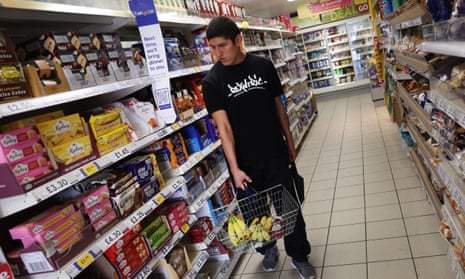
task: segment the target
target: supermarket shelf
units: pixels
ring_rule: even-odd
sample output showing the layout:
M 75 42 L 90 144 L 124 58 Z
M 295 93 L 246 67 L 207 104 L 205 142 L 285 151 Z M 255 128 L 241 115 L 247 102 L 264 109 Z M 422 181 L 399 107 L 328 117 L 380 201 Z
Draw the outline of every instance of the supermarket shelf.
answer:
M 456 279 L 465 279 L 465 272 L 460 261 L 456 259 L 455 254 L 452 247 L 449 247 L 447 257 L 448 255 L 453 272 L 455 272 L 456 276 Z
M 290 131 L 292 131 L 296 128 L 298 123 L 299 123 L 299 120 L 298 119 L 290 125 Z
M 465 184 L 451 163 L 447 161 L 443 161 L 437 165 L 438 174 L 443 181 L 449 191 L 451 195 L 454 199 L 462 212 L 465 212 Z M 461 235 L 465 237 L 465 234 Z
M 368 79 L 362 79 L 364 80 L 359 80 L 338 85 L 329 86 L 327 87 L 315 89 L 314 92 L 316 95 L 323 94 L 331 92 L 333 92 L 336 90 L 343 90 L 355 88 L 364 86 L 368 86 L 370 84 L 370 80 Z
M 429 52 L 441 54 L 448 55 L 452 56 L 465 57 L 465 53 L 464 42 L 462 41 L 427 41 L 420 44 L 420 50 L 425 52 Z
M 166 173 L 166 177 L 173 177 L 180 176 L 186 173 L 193 167 L 198 163 L 201 161 L 216 149 L 221 146 L 221 140 L 217 140 L 216 142 L 212 143 L 206 147 L 202 150 L 194 154 L 189 155 L 189 159 L 183 164 L 176 169 L 171 169 L 165 172 L 164 177 Z
M 329 35 L 325 38 L 332 38 L 340 36 L 347 36 L 347 33 L 342 33 L 340 34 Z
M 57 105 L 63 104 L 80 100 L 101 95 L 110 94 L 115 94 L 118 92 L 122 92 L 129 91 L 130 93 L 134 92 L 155 82 L 155 78 L 150 76 L 149 76 L 107 84 L 95 86 L 77 90 L 67 91 L 69 92 L 58 93 L 46 96 L 21 100 L 0 104 L 0 119 L 6 117 L 15 115 L 26 112 L 29 112 Z
M 221 230 L 222 230 L 224 225 L 228 222 L 230 214 L 237 208 L 237 203 L 233 202 L 232 203 L 228 205 L 226 211 L 223 216 L 220 222 L 214 227 L 212 233 L 211 231 L 209 235 L 207 235 L 204 241 L 200 243 L 187 243 L 185 244 L 186 246 L 195 250 L 206 250 L 217 236 L 220 231 Z
M 323 57 L 321 57 L 308 60 L 308 62 L 314 62 L 324 60 L 330 58 L 326 56 Z
M 358 49 L 368 47 L 373 47 L 373 45 L 368 45 L 370 44 L 366 45 L 356 45 L 352 46 L 352 49 Z
M 349 42 L 349 40 L 344 40 L 346 41 L 341 41 L 332 43 L 328 43 L 328 46 L 332 46 L 342 44 L 348 44 Z
M 209 253 L 206 251 L 201 251 L 197 252 L 192 263 L 192 267 L 190 271 L 185 274 L 182 278 L 183 279 L 195 279 L 200 271 L 207 261 L 209 257 Z
M 342 48 L 344 49 L 339 49 L 332 51 L 330 51 L 330 54 L 340 53 L 342 52 L 346 52 L 351 50 L 351 48 Z
M 312 52 L 323 50 L 325 50 L 328 48 L 325 46 L 321 46 L 323 47 L 313 48 L 309 49 L 306 51 L 307 53 Z
M 247 46 L 245 47 L 247 51 L 248 52 L 252 52 L 263 51 L 267 51 L 270 49 L 266 46 Z
M 414 100 L 413 99 L 406 90 L 400 83 L 397 83 L 397 93 L 398 91 L 400 97 L 415 114 L 421 121 L 424 126 L 426 129 L 429 135 L 432 135 L 432 131 L 433 129 L 432 127 L 430 118 L 424 109 Z
M 437 215 L 441 220 L 442 218 L 441 204 L 432 184 L 430 180 L 427 172 L 418 155 L 414 149 L 410 149 L 410 155 L 416 166 L 416 169 L 421 181 L 427 193 L 427 197 L 428 197 L 430 202 L 433 206 Z
M 364 27 L 366 28 L 361 28 L 356 30 L 354 33 L 359 33 L 364 31 L 371 30 L 371 27 Z
M 290 87 L 292 87 L 301 81 L 299 80 L 301 79 L 292 79 L 290 83 L 289 84 Z
M 305 53 L 301 51 L 296 52 L 292 53 L 293 56 L 303 55 Z
M 222 265 L 221 264 L 218 271 L 216 274 L 216 279 L 230 278 L 235 266 L 236 266 L 240 259 L 242 255 L 242 253 L 236 253 L 232 259 L 231 261 L 224 261 Z
M 322 37 L 320 39 L 316 39 L 304 41 L 304 44 L 310 44 L 308 43 L 318 42 L 326 39 Z
M 355 72 L 352 73 L 340 75 L 335 75 L 335 78 L 340 78 L 344 77 L 351 76 L 355 75 Z
M 413 78 L 408 74 L 406 74 L 402 72 L 395 72 L 390 68 L 387 67 L 387 71 L 391 76 L 392 77 L 397 81 L 398 80 L 410 80 Z
M 308 78 L 308 77 L 306 74 L 305 76 L 298 79 L 299 82 L 305 82 Z
M 442 212 L 445 220 L 452 232 L 456 239 L 458 240 L 457 243 L 460 241 L 460 242 L 465 243 L 465 228 L 464 226 L 459 219 L 455 211 L 450 203 L 449 199 L 446 196 L 444 199 L 444 203 L 442 207 Z
M 197 217 L 194 215 L 189 215 L 189 221 L 182 226 L 180 231 L 179 231 L 174 235 L 172 237 L 165 245 L 157 255 L 133 278 L 138 279 L 146 279 L 153 271 L 155 267 L 160 260 L 160 259 L 165 258 L 172 249 L 176 246 L 195 223 L 197 221 Z
M 424 73 L 433 71 L 431 66 L 426 60 L 424 56 L 419 55 L 412 53 L 405 52 L 397 50 L 393 50 L 395 56 L 397 61 L 402 64 L 409 66 L 411 66 L 416 69 Z
M 434 89 L 430 91 L 429 98 L 434 104 L 437 108 L 443 111 L 462 127 L 465 127 L 465 102 L 460 95 L 449 94 Z
M 299 111 L 305 104 L 309 104 L 311 101 L 311 95 L 309 95 L 306 99 L 302 101 L 298 104 L 296 106 L 296 111 Z
M 352 59 L 352 57 L 351 56 L 348 56 L 344 57 L 331 59 L 331 62 L 339 61 L 348 59 Z
M 323 80 L 331 79 L 334 77 L 332 76 L 329 76 L 320 78 L 314 79 L 312 79 L 312 82 L 315 82 Z
M 375 51 L 366 51 L 368 52 L 356 53 L 354 54 L 359 55 L 360 55 L 360 56 L 372 54 L 373 56 L 374 52 Z
M 310 73 L 319 71 L 323 70 L 330 69 L 329 65 L 328 67 L 316 68 L 309 71 L 312 72 Z
M 207 190 L 204 191 L 192 204 L 193 205 L 188 206 L 188 210 L 191 214 L 195 214 L 205 203 L 207 200 L 211 198 L 229 177 L 229 172 L 230 171 L 226 170 L 220 175 L 220 177 L 212 183 Z
M 123 220 L 106 232 L 95 241 L 87 247 L 67 264 L 62 267 L 60 271 L 44 274 L 28 276 L 28 278 L 74 278 L 87 267 L 91 264 L 106 251 L 109 247 L 117 242 L 121 237 L 125 231 L 133 227 L 154 210 L 167 198 L 178 189 L 181 185 L 185 183 L 183 177 L 171 180 L 170 180 L 165 188 L 159 193 L 135 212 Z
M 310 128 L 310 127 L 315 119 L 316 119 L 316 115 L 314 112 L 312 116 L 310 119 L 307 124 L 303 128 L 303 132 L 302 132 L 300 137 L 296 140 L 295 146 L 298 147 L 302 143 L 304 136 L 305 138 L 305 134 Z
M 349 64 L 345 65 L 339 66 L 334 66 L 333 69 L 337 69 L 349 67 L 353 67 L 353 64 Z
M 293 103 L 291 103 L 287 108 L 287 112 L 289 113 L 291 111 L 295 109 L 296 105 Z
M 74 170 L 66 174 L 48 182 L 24 194 L 19 195 L 6 198 L 0 200 L 0 217 L 5 217 L 25 209 L 31 207 L 85 179 L 91 175 L 101 170 L 110 166 L 124 158 L 135 153 L 154 142 L 206 116 L 208 112 L 204 109 L 189 119 L 184 121 L 180 121 L 172 125 L 166 127 L 158 131 L 135 142 L 133 142 L 119 149 L 88 163 L 82 167 Z M 173 177 L 178 175 L 174 174 Z M 217 145 L 218 143 L 213 144 Z
M 363 36 L 356 36 L 352 41 L 360 40 L 365 39 L 372 38 L 375 36 L 373 35 L 367 35 Z M 366 28 L 365 30 L 367 30 Z
M 423 4 L 418 2 L 414 7 L 407 9 L 401 13 L 393 17 L 389 21 L 389 25 L 398 27 L 399 28 L 406 28 L 419 25 L 428 23 L 432 21 L 432 16 Z
M 290 78 L 285 78 L 285 79 L 281 81 L 281 85 L 283 85 L 289 82 L 290 82 Z
M 280 63 L 274 64 L 275 69 L 276 68 L 278 68 L 288 65 L 284 62 L 282 62 Z
M 284 60 L 287 62 L 291 61 L 297 58 L 295 57 L 297 56 L 287 56 L 289 57 L 285 57 Z
M 213 64 L 209 64 L 207 65 L 206 65 L 191 67 L 174 71 L 169 72 L 168 76 L 170 77 L 168 78 L 176 78 L 194 74 L 199 73 L 205 72 L 210 70 L 213 66 Z

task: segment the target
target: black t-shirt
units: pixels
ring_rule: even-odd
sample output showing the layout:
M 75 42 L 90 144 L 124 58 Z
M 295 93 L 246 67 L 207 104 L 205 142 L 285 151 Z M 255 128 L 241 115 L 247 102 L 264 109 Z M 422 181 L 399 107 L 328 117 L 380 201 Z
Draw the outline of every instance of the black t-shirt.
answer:
M 227 114 L 233 130 L 235 141 L 237 158 L 239 165 L 253 165 L 274 158 L 281 158 L 287 155 L 287 148 L 281 130 L 275 106 L 275 97 L 280 96 L 283 92 L 279 78 L 272 62 L 264 58 L 251 54 L 247 54 L 243 62 L 239 64 L 230 66 L 223 66 L 220 62 L 216 63 L 202 81 L 202 89 L 207 109 L 210 114 L 219 110 L 225 110 Z

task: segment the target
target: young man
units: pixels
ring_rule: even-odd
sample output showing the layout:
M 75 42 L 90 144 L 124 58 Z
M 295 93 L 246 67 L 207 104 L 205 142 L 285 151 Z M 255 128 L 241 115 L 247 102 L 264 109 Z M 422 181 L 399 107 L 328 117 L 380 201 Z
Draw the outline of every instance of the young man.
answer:
M 246 186 L 258 192 L 282 183 L 285 187 L 291 187 L 291 175 L 288 162 L 293 162 L 297 156 L 292 136 L 290 132 L 288 118 L 280 98 L 283 93 L 280 81 L 272 62 L 258 56 L 241 51 L 242 39 L 239 28 L 233 21 L 226 17 L 215 17 L 207 27 L 207 37 L 211 51 L 217 57 L 217 62 L 202 81 L 203 94 L 208 111 L 217 125 L 222 144 L 237 193 L 238 200 L 247 196 L 246 191 Z M 294 232 L 284 238 L 286 252 L 292 259 L 291 265 L 298 270 L 303 279 L 316 278 L 314 269 L 308 260 L 311 250 L 310 245 L 307 239 L 304 220 L 299 209 Z M 263 265 L 264 271 L 275 271 L 279 254 L 275 241 L 273 243 L 256 250 L 264 255 Z

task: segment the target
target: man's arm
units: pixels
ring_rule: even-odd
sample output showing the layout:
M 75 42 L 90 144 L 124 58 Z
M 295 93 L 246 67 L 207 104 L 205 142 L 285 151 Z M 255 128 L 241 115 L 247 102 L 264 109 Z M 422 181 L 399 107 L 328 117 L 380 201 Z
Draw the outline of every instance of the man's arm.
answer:
M 219 110 L 212 113 L 212 117 L 218 129 L 219 134 L 222 142 L 222 146 L 232 174 L 234 179 L 235 187 L 245 190 L 246 184 L 252 182 L 251 178 L 244 172 L 240 169 L 237 160 L 235 148 L 235 142 L 233 132 L 227 114 L 224 110 Z
M 293 138 L 291 132 L 290 133 L 290 128 L 288 116 L 283 105 L 280 97 L 276 95 L 275 100 L 275 104 L 278 117 L 280 123 L 281 129 L 284 135 L 288 147 L 289 155 L 290 162 L 294 162 L 296 158 L 296 151 Z

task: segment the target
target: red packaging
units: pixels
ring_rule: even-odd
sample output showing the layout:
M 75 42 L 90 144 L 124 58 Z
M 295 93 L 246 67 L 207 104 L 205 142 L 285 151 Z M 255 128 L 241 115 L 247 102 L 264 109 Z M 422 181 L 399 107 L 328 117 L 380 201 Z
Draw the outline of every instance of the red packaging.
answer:
M 114 244 L 105 252 L 107 253 L 111 253 L 115 254 L 123 250 L 123 247 L 132 243 L 135 246 L 140 243 L 142 239 L 140 238 L 139 234 L 138 234 L 141 229 L 141 225 L 137 224 L 136 226 L 124 233 L 124 235 Z
M 8 263 L 0 263 L 0 278 L 3 279 L 14 279 L 14 277 L 10 267 Z
M 134 251 L 138 253 L 143 251 L 144 249 L 145 251 L 145 244 L 146 243 L 142 242 L 134 246 L 135 245 L 129 245 L 125 246 L 122 250 L 117 253 L 112 252 L 112 253 L 107 252 L 106 250 L 105 255 L 109 261 L 114 262 L 119 262 L 123 259 L 128 257 L 130 253 L 134 252 Z

